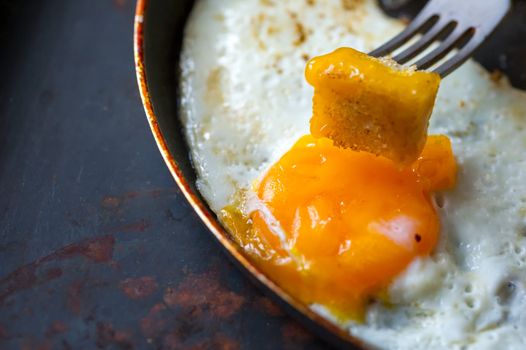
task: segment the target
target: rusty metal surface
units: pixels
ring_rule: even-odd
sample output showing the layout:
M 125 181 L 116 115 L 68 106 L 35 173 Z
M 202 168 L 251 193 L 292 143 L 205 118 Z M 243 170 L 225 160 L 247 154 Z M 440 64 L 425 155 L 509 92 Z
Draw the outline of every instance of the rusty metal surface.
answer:
M 163 163 L 149 131 L 139 99 L 133 68 L 132 41 L 134 2 L 130 0 L 21 1 L 1 0 L 0 7 L 2 19 L 0 27 L 1 62 L 4 74 L 0 89 L 0 349 L 135 349 L 150 348 L 173 349 L 319 349 L 327 347 L 290 319 L 268 299 L 260 294 L 228 261 L 184 200 Z
M 138 94 L 133 68 L 132 39 L 134 0 L 38 0 L 34 1 L 0 0 L 0 37 L 2 76 L 0 87 L 0 349 L 208 349 L 319 349 L 327 347 L 291 320 L 231 265 L 182 197 L 160 156 L 147 125 Z M 525 1 L 517 1 L 517 13 L 482 51 L 479 59 L 490 67 L 509 71 L 513 82 L 524 88 L 525 74 L 515 68 L 524 63 L 524 27 Z M 504 52 L 494 48 L 504 40 L 507 44 Z

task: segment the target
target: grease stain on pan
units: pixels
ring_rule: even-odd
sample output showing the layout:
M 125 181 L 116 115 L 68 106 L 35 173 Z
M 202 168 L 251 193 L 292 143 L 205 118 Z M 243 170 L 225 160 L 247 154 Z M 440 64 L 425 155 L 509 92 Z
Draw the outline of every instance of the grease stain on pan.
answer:
M 96 344 L 98 348 L 103 348 L 110 347 L 113 345 L 119 348 L 124 349 L 133 349 L 133 342 L 132 338 L 133 336 L 132 332 L 125 330 L 115 329 L 111 323 L 103 322 L 97 322 L 96 326 L 97 332 L 97 337 Z
M 45 269 L 46 264 L 50 262 L 82 257 L 96 263 L 106 263 L 112 260 L 115 241 L 114 236 L 102 236 L 77 243 L 71 244 L 59 249 L 51 254 L 37 260 L 29 264 L 20 267 L 12 272 L 4 278 L 0 280 L 0 286 L 2 291 L 0 294 L 0 303 L 2 303 L 12 294 L 47 282 L 62 276 L 62 271 L 58 268 L 53 267 L 49 269 Z
M 214 317 L 223 318 L 228 318 L 238 312 L 245 302 L 244 297 L 226 289 L 220 285 L 215 273 L 211 272 L 199 275 L 188 275 L 177 288 L 168 287 L 165 291 L 163 301 L 170 307 L 183 307 L 192 308 L 192 312 L 194 316 L 199 317 L 204 313 L 210 312 Z
M 142 276 L 144 277 L 132 278 L 128 278 L 120 282 L 119 286 L 122 292 L 129 298 L 135 300 L 144 299 L 155 293 L 158 289 L 158 285 L 156 279 L 151 276 Z

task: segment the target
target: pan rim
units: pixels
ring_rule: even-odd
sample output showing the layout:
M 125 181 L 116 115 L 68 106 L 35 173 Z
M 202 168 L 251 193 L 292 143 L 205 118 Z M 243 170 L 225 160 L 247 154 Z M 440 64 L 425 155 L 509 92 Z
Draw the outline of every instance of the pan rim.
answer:
M 257 286 L 265 292 L 269 292 L 280 305 L 285 307 L 287 313 L 297 319 L 315 333 L 339 348 L 348 348 L 352 346 L 360 348 L 368 348 L 363 342 L 294 298 L 270 279 L 242 253 L 241 248 L 230 239 L 227 232 L 211 212 L 207 205 L 191 187 L 183 174 L 171 152 L 161 130 L 154 109 L 154 105 L 150 95 L 145 66 L 144 33 L 145 27 L 145 16 L 148 6 L 149 0 L 137 0 L 134 22 L 134 33 L 133 37 L 135 72 L 141 99 L 150 129 L 163 159 L 181 192 L 197 214 L 208 230 L 237 264 L 237 268 L 248 274 L 256 281 Z M 320 332 L 319 326 L 325 332 Z

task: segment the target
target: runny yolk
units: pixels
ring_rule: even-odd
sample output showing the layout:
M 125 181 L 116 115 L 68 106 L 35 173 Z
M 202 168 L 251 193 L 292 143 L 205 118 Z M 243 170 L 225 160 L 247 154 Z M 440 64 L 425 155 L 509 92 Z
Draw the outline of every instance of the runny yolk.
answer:
M 275 164 L 255 186 L 256 205 L 250 205 L 248 217 L 230 207 L 222 211 L 223 222 L 230 228 L 234 238 L 269 277 L 285 290 L 306 304 L 315 303 L 325 305 L 343 318 L 360 319 L 368 298 L 378 294 L 417 257 L 428 255 L 436 244 L 439 232 L 439 220 L 431 196 L 432 191 L 445 190 L 455 185 L 456 167 L 449 139 L 445 136 L 430 136 L 420 157 L 411 167 L 402 169 L 389 159 L 338 147 L 329 139 L 304 136 Z

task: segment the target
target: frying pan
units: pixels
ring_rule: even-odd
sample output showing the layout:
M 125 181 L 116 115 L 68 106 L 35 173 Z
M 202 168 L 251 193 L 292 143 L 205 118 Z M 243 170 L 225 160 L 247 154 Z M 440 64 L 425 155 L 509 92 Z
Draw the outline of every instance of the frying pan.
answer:
M 336 347 L 348 349 L 365 347 L 361 342 L 315 313 L 291 297 L 269 279 L 243 255 L 239 247 L 232 241 L 202 197 L 196 187 L 196 173 L 192 166 L 189 156 L 189 150 L 184 138 L 182 126 L 178 116 L 178 89 L 179 85 L 178 64 L 185 22 L 193 6 L 194 0 L 138 0 L 136 10 L 134 43 L 137 79 L 146 114 L 159 149 L 172 175 L 188 201 L 231 260 L 267 294 L 275 300 L 283 309 L 296 318 L 312 331 Z M 520 0 L 514 3 L 514 8 L 493 36 L 477 53 L 476 59 L 490 70 L 499 69 L 509 76 L 512 83 L 518 88 L 526 88 L 526 16 L 526 1 Z M 403 9 L 384 8 L 391 15 L 412 16 L 426 1 L 415 1 Z

